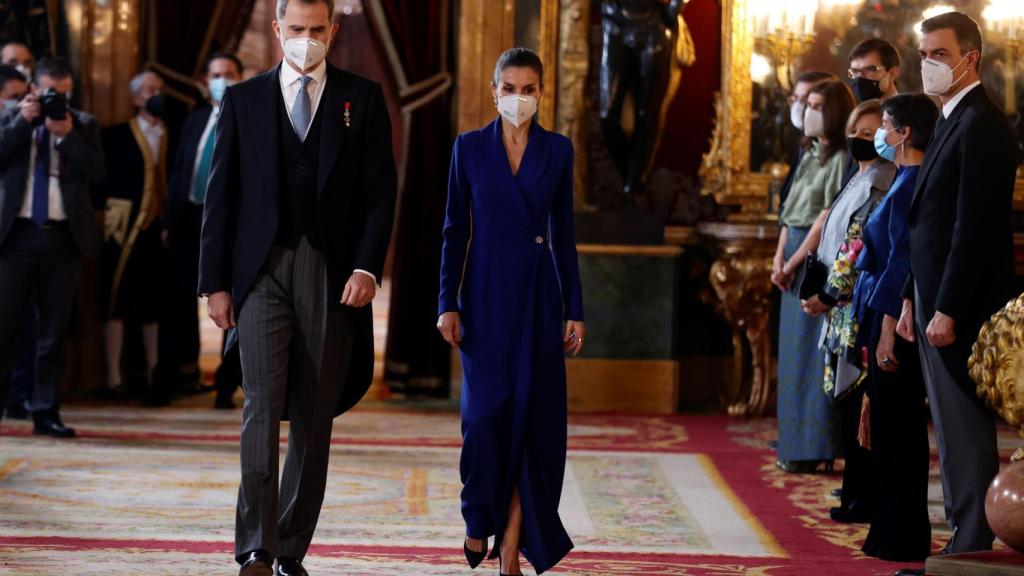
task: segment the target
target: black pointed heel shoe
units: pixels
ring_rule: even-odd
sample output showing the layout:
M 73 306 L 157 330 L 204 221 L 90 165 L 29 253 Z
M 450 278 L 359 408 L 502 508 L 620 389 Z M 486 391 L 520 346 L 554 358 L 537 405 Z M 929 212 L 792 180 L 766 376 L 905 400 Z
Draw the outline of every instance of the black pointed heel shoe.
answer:
M 479 552 L 471 550 L 468 546 L 468 537 L 464 542 L 464 551 L 467 562 L 471 569 L 474 569 L 482 563 L 486 556 L 487 552 L 487 541 L 483 539 L 483 550 Z

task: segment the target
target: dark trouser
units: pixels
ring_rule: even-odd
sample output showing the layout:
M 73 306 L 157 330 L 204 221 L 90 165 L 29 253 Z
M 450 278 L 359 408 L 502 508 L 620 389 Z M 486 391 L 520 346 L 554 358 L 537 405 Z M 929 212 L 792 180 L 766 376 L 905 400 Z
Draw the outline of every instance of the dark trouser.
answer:
M 930 457 L 924 387 L 917 346 L 897 337 L 893 353 L 899 364 L 897 372 L 887 372 L 879 369 L 874 352 L 876 345 L 872 345 L 869 353 L 870 367 L 868 384 L 871 398 L 870 418 L 872 443 L 873 511 L 870 530 L 862 549 L 865 554 L 889 561 L 922 561 L 930 554 L 931 528 L 927 506 Z
M 241 479 L 236 516 L 236 557 L 261 548 L 276 557 L 304 558 L 313 535 L 325 493 L 332 424 L 341 391 L 338 379 L 322 377 L 327 311 L 326 273 L 322 257 L 304 239 L 294 251 L 275 246 L 239 312 L 238 328 L 245 397 L 241 435 Z M 278 479 L 280 418 L 286 406 L 290 421 L 288 447 L 279 494 Z M 347 367 L 351 347 L 350 332 L 330 354 L 346 356 L 339 361 Z
M 200 351 L 199 322 L 197 295 L 201 226 L 203 208 L 186 201 L 173 229 L 169 231 L 169 245 L 163 295 L 163 305 L 160 314 L 159 360 L 154 379 L 155 393 L 167 395 L 177 388 L 181 366 L 197 365 Z
M 27 308 L 20 331 L 20 338 L 21 342 L 16 363 L 11 373 L 9 394 L 6 405 L 7 410 L 20 409 L 29 410 L 31 397 L 35 382 L 36 333 L 35 324 L 37 310 L 34 300 L 32 305 Z
M 55 223 L 42 230 L 26 219 L 18 219 L 0 249 L 0 385 L 4 388 L 0 394 L 0 400 L 6 401 L 7 385 L 23 337 L 22 322 L 26 310 L 30 308 L 34 299 L 37 305 L 36 381 L 30 402 L 34 418 L 38 420 L 58 417 L 59 402 L 56 396 L 65 363 L 65 342 L 69 317 L 76 289 L 81 257 L 67 224 Z
M 242 370 L 240 358 L 240 347 L 236 345 L 226 351 L 223 355 L 221 363 L 218 368 L 215 375 L 215 381 L 218 401 L 230 401 L 238 388 L 242 383 Z M 227 339 L 225 332 L 225 345 Z
M 865 394 L 866 387 L 863 382 L 858 388 L 840 401 L 838 407 L 841 423 L 841 439 L 844 458 L 844 472 L 843 476 L 841 506 L 859 515 L 870 516 L 872 508 L 871 469 L 871 457 L 870 452 L 861 447 L 858 438 L 862 402 Z
M 977 397 L 967 394 L 964 389 L 974 389 L 973 382 L 969 387 L 962 385 L 948 371 L 937 349 L 929 344 L 925 334 L 931 318 L 926 315 L 918 293 L 915 308 L 916 331 L 924 378 L 939 453 L 946 517 L 950 527 L 954 533 L 948 549 L 956 553 L 988 550 L 992 548 L 994 537 L 985 517 L 985 499 L 989 484 L 999 470 L 998 454 L 994 416 L 981 405 Z

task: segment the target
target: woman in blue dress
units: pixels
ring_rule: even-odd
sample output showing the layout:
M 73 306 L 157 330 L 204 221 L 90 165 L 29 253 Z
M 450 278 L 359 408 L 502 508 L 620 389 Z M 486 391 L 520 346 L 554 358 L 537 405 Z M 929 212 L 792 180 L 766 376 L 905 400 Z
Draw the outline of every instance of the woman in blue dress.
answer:
M 453 148 L 441 265 L 438 327 L 446 341 L 460 350 L 464 374 L 461 402 L 463 445 L 461 458 L 462 510 L 467 529 L 463 552 L 474 569 L 486 556 L 488 537 L 495 536 L 490 558 L 500 557 L 501 574 L 518 575 L 520 551 L 539 574 L 556 565 L 573 547 L 558 514 L 566 458 L 567 400 L 564 352 L 579 353 L 585 333 L 573 222 L 573 149 L 569 139 L 543 129 L 533 119 L 543 88 L 542 60 L 528 49 L 516 48 L 503 53 L 496 66 L 492 89 L 500 117 L 481 130 L 460 134 Z
M 862 549 L 866 555 L 890 561 L 922 561 L 930 554 L 931 536 L 927 503 L 930 456 L 924 386 L 917 346 L 896 336 L 896 328 L 903 304 L 902 289 L 910 270 L 910 237 L 909 214 L 918 172 L 939 113 L 928 97 L 922 94 L 904 94 L 892 97 L 883 104 L 883 127 L 876 132 L 875 145 L 880 155 L 900 166 L 895 182 L 863 229 L 863 247 L 856 266 L 862 271 L 856 284 L 852 305 L 860 328 L 856 344 L 848 353 L 858 356 L 861 348 L 866 346 L 869 369 L 864 415 L 862 419 L 862 441 L 872 452 L 872 486 L 874 503 L 870 530 Z

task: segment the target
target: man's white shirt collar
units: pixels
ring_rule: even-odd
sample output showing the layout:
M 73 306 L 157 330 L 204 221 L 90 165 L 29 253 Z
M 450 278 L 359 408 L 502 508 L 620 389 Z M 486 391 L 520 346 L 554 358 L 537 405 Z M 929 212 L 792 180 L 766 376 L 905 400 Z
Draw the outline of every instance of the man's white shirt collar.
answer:
M 944 119 L 948 119 L 955 110 L 958 105 L 967 94 L 976 87 L 980 85 L 981 81 L 976 81 L 964 88 L 951 98 L 947 103 L 943 105 L 942 110 Z
M 297 71 L 286 61 L 282 61 L 281 68 L 281 81 L 283 86 L 288 86 L 297 81 L 304 75 Z M 326 76 L 327 69 L 326 60 L 324 60 L 315 68 L 306 75 L 312 78 L 316 83 L 321 84 Z

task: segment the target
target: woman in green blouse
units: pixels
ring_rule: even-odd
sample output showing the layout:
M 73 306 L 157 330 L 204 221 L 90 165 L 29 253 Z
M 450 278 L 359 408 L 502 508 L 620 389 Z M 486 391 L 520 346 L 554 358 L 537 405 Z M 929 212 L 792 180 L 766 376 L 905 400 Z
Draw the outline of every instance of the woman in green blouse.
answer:
M 814 472 L 822 463 L 829 467 L 837 454 L 833 410 L 828 397 L 822 391 L 824 359 L 817 346 L 823 319 L 804 314 L 793 280 L 808 254 L 817 250 L 828 209 L 840 191 L 847 157 L 846 124 L 855 104 L 852 93 L 845 83 L 828 79 L 815 85 L 810 92 L 804 119 L 805 140 L 803 154 L 780 216 L 781 227 L 777 251 L 773 263 L 772 282 L 783 292 L 780 320 L 778 371 L 778 466 L 788 472 L 803 473 Z

